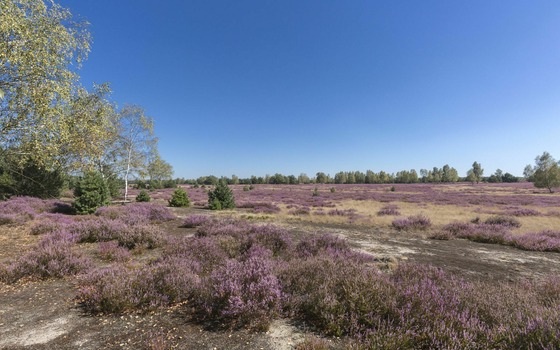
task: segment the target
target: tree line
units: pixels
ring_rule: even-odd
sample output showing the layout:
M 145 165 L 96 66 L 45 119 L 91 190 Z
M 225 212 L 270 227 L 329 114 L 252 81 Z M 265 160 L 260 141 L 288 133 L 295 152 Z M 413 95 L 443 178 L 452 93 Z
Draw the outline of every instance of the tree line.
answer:
M 321 184 L 388 184 L 411 183 L 450 183 L 462 181 L 474 182 L 518 182 L 520 178 L 499 169 L 489 177 L 483 177 L 483 170 L 479 162 L 474 162 L 472 167 L 467 173 L 466 177 L 460 177 L 457 170 L 447 164 L 440 168 L 434 166 L 431 170 L 425 169 L 421 169 L 418 173 L 415 169 L 408 170 L 404 170 L 394 173 L 390 173 L 383 171 L 375 172 L 369 169 L 365 172 L 359 171 L 341 171 L 332 176 L 323 172 L 318 172 L 313 178 L 304 173 L 296 177 L 295 175 L 284 175 L 279 173 L 257 177 L 253 176 L 246 178 L 240 178 L 234 175 L 230 177 L 222 177 L 230 184 L 241 184 L 245 185 L 256 184 L 308 184 L 312 183 Z M 188 180 L 178 178 L 175 182 L 202 185 L 215 185 L 221 179 L 213 175 L 210 175 Z

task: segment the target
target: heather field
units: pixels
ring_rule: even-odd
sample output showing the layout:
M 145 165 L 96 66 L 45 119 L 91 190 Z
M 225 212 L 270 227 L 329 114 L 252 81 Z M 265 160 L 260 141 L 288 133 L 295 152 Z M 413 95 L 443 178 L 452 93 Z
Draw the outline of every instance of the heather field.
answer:
M 184 186 L 193 205 L 188 208 L 168 208 L 173 189 L 150 191 L 152 202 L 102 207 L 91 215 L 72 215 L 68 202 L 21 197 L 0 203 L 0 348 L 11 349 L 300 349 L 559 349 L 560 341 L 560 195 L 535 190 L 530 183 L 506 184 L 456 184 L 430 185 L 232 185 L 237 209 L 211 212 L 207 207 L 209 188 Z

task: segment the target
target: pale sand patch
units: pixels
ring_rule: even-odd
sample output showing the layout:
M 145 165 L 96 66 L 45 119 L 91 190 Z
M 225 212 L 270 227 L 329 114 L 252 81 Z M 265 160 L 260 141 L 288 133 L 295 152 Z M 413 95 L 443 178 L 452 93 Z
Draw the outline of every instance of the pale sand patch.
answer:
M 35 324 L 31 325 L 21 325 L 21 329 L 13 332 L 15 333 L 0 340 L 0 346 L 28 346 L 40 344 L 45 344 L 68 332 L 72 327 L 70 324 L 70 319 L 67 317 L 60 317 L 38 325 Z
M 303 340 L 304 336 L 297 328 L 291 325 L 285 320 L 276 320 L 271 323 L 268 333 L 266 333 L 269 339 L 269 343 L 272 349 L 277 350 L 289 350 L 294 349 L 296 344 Z

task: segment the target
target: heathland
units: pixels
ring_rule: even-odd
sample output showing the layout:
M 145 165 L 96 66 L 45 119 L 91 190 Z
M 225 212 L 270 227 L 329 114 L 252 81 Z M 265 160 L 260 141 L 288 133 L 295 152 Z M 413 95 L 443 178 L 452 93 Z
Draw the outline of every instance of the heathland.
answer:
M 68 199 L 48 200 L 17 196 L 1 203 L 0 266 L 0 348 L 66 349 L 137 348 L 234 349 L 552 349 L 560 347 L 560 196 L 524 182 L 509 184 L 484 183 L 360 185 L 230 185 L 237 208 L 217 211 L 209 209 L 208 192 L 216 189 L 211 186 L 185 186 L 190 207 L 167 207 L 175 189 L 148 190 L 149 203 L 115 204 L 99 208 L 93 215 L 74 215 Z M 141 191 L 130 189 L 132 197 Z

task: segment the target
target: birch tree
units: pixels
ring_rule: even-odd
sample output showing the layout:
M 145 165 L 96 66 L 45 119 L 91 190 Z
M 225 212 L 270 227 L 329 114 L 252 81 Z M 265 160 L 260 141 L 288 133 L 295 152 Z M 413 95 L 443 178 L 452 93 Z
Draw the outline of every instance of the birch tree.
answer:
M 119 114 L 117 129 L 118 127 L 117 148 L 120 152 L 117 163 L 120 169 L 125 183 L 124 194 L 124 201 L 126 202 L 128 198 L 128 184 L 131 177 L 135 178 L 145 176 L 147 172 L 148 157 L 153 151 L 157 144 L 157 139 L 154 135 L 153 128 L 153 119 L 145 115 L 144 111 L 140 106 L 128 105 L 123 108 Z
M 64 151 L 63 147 L 74 137 L 69 126 L 73 121 L 73 115 L 68 112 L 68 107 L 78 90 L 78 76 L 75 71 L 87 57 L 90 49 L 90 35 L 86 28 L 87 24 L 73 21 L 71 13 L 66 9 L 54 3 L 40 0 L 1 0 L 0 5 L 0 150 L 15 153 L 23 161 L 32 157 L 38 165 L 60 160 L 59 155 Z

